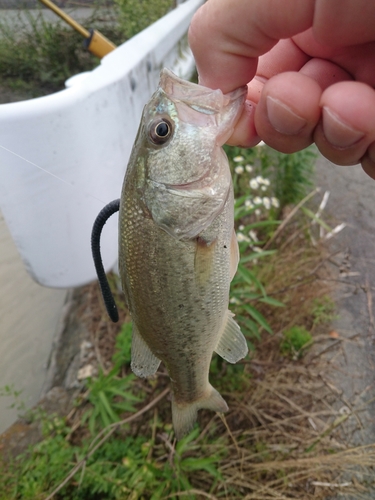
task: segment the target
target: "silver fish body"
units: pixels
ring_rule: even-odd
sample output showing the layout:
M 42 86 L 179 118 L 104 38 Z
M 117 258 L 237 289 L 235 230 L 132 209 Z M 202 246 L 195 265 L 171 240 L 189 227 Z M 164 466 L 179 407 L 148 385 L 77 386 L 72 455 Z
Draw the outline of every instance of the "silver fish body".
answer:
M 170 376 L 173 391 L 172 404 L 173 425 L 178 440 L 193 427 L 200 407 L 222 412 L 228 409 L 221 395 L 209 384 L 209 366 L 214 351 L 233 364 L 248 354 L 246 341 L 228 309 L 229 286 L 237 267 L 239 255 L 233 224 L 233 191 L 228 162 L 221 146 L 231 134 L 245 97 L 246 89 L 240 89 L 227 95 L 180 79 L 167 70 L 162 70 L 159 87 L 145 107 L 127 170 L 121 195 L 119 225 L 119 263 L 123 289 L 133 322 L 132 355 L 131 369 L 137 376 L 148 377 L 155 373 L 162 360 Z

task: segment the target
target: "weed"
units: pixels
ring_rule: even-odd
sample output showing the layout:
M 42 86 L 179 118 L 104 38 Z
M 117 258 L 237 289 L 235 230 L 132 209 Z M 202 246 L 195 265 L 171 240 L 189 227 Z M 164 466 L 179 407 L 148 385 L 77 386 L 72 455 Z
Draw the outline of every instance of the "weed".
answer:
M 120 420 L 120 414 L 124 412 L 131 412 L 135 411 L 133 404 L 141 400 L 140 396 L 135 396 L 132 392 L 131 383 L 135 376 L 131 374 L 121 378 L 119 376 L 119 366 L 115 366 L 108 374 L 104 374 L 100 368 L 98 378 L 87 380 L 88 396 L 88 400 L 92 406 L 83 416 L 83 422 L 88 421 L 89 430 L 93 434 L 97 428 L 104 427 Z
M 305 327 L 301 326 L 294 326 L 289 329 L 283 332 L 284 339 L 280 345 L 281 353 L 286 356 L 289 356 L 293 358 L 297 358 L 302 356 L 304 350 L 307 346 L 311 344 L 312 340 L 312 335 L 307 331 Z
M 316 298 L 313 303 L 313 308 L 312 312 L 313 318 L 313 324 L 316 325 L 326 324 L 331 322 L 338 317 L 334 314 L 336 308 L 335 304 L 329 296 L 325 295 L 320 298 Z
M 127 322 L 122 325 L 121 330 L 116 339 L 115 350 L 113 357 L 113 361 L 114 365 L 119 367 L 124 365 L 126 366 L 130 366 L 131 356 L 132 329 L 132 322 Z
M 308 191 L 312 189 L 313 184 L 312 180 L 314 171 L 314 164 L 317 156 L 314 149 L 310 148 L 288 155 L 280 153 L 275 153 L 275 158 L 269 166 L 263 168 L 263 172 L 270 172 L 275 188 L 275 195 L 280 201 L 280 206 L 285 206 L 291 204 L 296 204 L 305 197 Z M 267 157 L 272 158 L 272 154 Z
M 170 10 L 175 6 L 175 0 L 115 0 L 118 7 L 119 15 L 119 26 L 126 39 L 128 39 L 132 37 L 166 14 Z
M 92 70 L 99 64 L 99 60 L 84 49 L 81 35 L 59 22 L 50 22 L 45 20 L 41 14 L 34 15 L 27 10 L 23 10 L 14 24 L 7 24 L 4 20 L 0 20 L 0 79 L 2 84 L 14 89 L 29 92 L 35 96 L 63 89 L 65 81 L 70 77 L 80 72 Z M 92 16 L 86 23 L 94 29 L 100 23 L 100 31 L 115 43 L 119 43 L 123 39 L 119 32 L 118 28 L 107 25 L 102 25 L 100 15 L 95 10 Z
M 314 164 L 316 157 L 315 148 L 309 148 L 293 154 L 287 155 L 278 152 L 264 145 L 258 145 L 256 148 L 248 149 L 225 147 L 226 152 L 231 156 L 231 165 L 234 181 L 235 193 L 247 193 L 248 199 L 247 206 L 264 212 L 265 208 L 268 212 L 267 220 L 274 220 L 285 206 L 297 203 L 304 198 L 313 185 Z
M 21 398 L 22 390 L 16 390 L 14 386 L 11 384 L 0 387 L 0 398 L 4 397 L 11 398 L 12 402 L 10 404 L 8 408 L 16 409 L 19 415 L 25 412 L 26 408 L 25 402 Z

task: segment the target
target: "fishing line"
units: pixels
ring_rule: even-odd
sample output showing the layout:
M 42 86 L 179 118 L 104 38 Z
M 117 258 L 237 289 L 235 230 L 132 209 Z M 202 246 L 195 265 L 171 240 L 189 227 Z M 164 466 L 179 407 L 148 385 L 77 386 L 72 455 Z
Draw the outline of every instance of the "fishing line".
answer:
M 47 170 L 40 166 L 25 158 L 11 150 L 5 147 L 0 144 L 0 148 L 10 153 L 24 161 L 32 165 L 37 168 L 43 172 L 64 183 L 68 185 L 74 189 L 81 189 L 72 183 L 66 180 Z M 106 204 L 106 202 L 92 194 L 85 191 L 82 191 L 84 194 L 104 204 Z

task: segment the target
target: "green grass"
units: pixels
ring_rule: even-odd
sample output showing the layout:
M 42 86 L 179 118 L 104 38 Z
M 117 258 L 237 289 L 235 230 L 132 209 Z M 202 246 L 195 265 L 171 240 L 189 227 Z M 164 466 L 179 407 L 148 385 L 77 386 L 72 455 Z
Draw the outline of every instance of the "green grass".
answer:
M 33 15 L 27 10 L 23 10 L 21 14 L 16 21 L 9 24 L 0 18 L 0 86 L 34 97 L 57 91 L 63 89 L 65 81 L 70 77 L 76 74 L 94 69 L 101 61 L 88 52 L 83 46 L 84 38 L 73 29 L 61 21 L 53 22 L 45 20 L 42 15 Z M 119 45 L 167 13 L 175 4 L 173 0 L 149 1 L 118 0 L 115 5 L 110 6 L 112 12 L 107 21 L 99 2 L 92 15 L 83 22 L 86 29 L 97 29 L 116 45 Z M 74 11 L 70 14 L 74 19 Z
M 175 7 L 176 2 L 173 0 L 115 0 L 116 4 L 118 7 L 118 20 L 120 29 L 126 39 L 130 38 L 150 25 L 166 14 L 173 8 Z
M 301 326 L 294 326 L 289 329 L 283 332 L 283 340 L 280 345 L 281 353 L 286 356 L 291 356 L 289 357 L 296 358 L 301 357 L 305 348 L 309 345 L 311 345 L 313 338 L 310 332 L 307 331 L 305 327 Z
M 313 313 L 313 321 L 314 325 L 318 325 L 330 323 L 337 318 L 337 315 L 335 314 L 336 306 L 334 302 L 331 297 L 326 295 L 322 297 L 314 300 L 312 315 Z

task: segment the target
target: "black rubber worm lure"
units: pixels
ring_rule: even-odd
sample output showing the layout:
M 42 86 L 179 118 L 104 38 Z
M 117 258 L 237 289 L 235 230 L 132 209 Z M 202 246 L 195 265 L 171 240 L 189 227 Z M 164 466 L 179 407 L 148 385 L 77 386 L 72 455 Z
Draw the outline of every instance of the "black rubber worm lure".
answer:
M 113 322 L 117 322 L 119 318 L 117 307 L 108 282 L 102 261 L 100 247 L 100 240 L 102 229 L 109 218 L 115 213 L 119 211 L 120 203 L 120 199 L 116 199 L 105 206 L 99 213 L 94 223 L 91 235 L 91 244 L 92 254 L 96 271 L 104 302 L 106 308 L 109 316 Z

